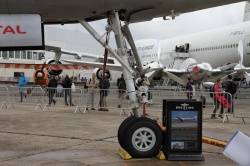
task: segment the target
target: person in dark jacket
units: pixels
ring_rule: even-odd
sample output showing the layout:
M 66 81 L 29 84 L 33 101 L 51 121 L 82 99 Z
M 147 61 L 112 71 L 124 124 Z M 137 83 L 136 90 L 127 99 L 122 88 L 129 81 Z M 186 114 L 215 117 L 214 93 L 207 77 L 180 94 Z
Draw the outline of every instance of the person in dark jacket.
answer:
M 49 100 L 49 104 L 50 106 L 53 101 L 54 105 L 56 104 L 56 100 L 54 99 L 53 98 L 54 95 L 56 91 L 57 85 L 57 80 L 54 75 L 53 77 L 52 75 L 52 77 L 49 82 L 48 85 L 48 92 Z
M 72 103 L 72 95 L 71 90 L 72 82 L 68 75 L 68 73 L 65 78 L 62 80 L 62 84 L 63 88 L 65 88 L 64 90 L 65 94 L 65 105 L 67 106 L 69 105 L 67 99 L 68 95 L 69 97 L 70 106 L 74 106 Z
M 121 108 L 123 101 L 123 96 L 126 92 L 126 84 L 123 74 L 120 75 L 122 76 L 117 79 L 118 94 L 119 101 L 118 108 Z
M 104 80 L 100 79 L 99 85 L 100 91 L 100 107 L 99 111 L 109 111 L 107 107 L 107 101 L 106 99 L 108 95 L 108 90 L 110 86 L 110 83 L 106 76 L 105 75 Z
M 224 84 L 225 90 L 225 98 L 227 99 L 228 103 L 232 104 L 230 105 L 232 106 L 228 109 L 228 113 L 233 113 L 234 109 L 234 102 L 235 94 L 237 90 L 237 85 L 233 82 L 232 77 L 231 75 L 228 75 L 227 79 L 228 80 L 223 83 L 222 82 L 222 87 Z
M 188 79 L 188 81 L 186 85 L 186 91 L 187 97 L 188 99 L 192 99 L 193 95 L 193 91 L 192 80 L 189 76 Z

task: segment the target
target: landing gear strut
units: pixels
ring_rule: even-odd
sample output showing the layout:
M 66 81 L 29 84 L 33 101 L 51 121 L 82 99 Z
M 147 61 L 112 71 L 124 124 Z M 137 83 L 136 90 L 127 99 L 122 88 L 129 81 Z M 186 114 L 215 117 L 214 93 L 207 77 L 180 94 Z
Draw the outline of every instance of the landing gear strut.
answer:
M 133 113 L 133 116 L 126 119 L 120 126 L 118 132 L 118 139 L 121 146 L 123 148 L 130 153 L 132 157 L 142 158 L 147 157 L 151 157 L 156 154 L 161 146 L 162 142 L 162 133 L 160 128 L 158 124 L 154 120 L 140 116 L 139 105 L 137 93 L 136 94 L 133 78 L 137 75 L 142 74 L 142 66 L 138 56 L 132 36 L 126 23 L 123 29 L 123 35 L 122 32 L 121 23 L 119 17 L 118 11 L 112 11 L 108 13 L 109 17 L 108 26 L 114 33 L 117 46 L 117 53 L 113 50 L 97 32 L 84 20 L 78 20 L 92 36 L 107 50 L 108 50 L 111 55 L 116 58 L 123 68 L 123 73 L 126 84 L 126 89 L 129 96 L 130 103 L 130 107 Z M 123 36 L 125 36 L 129 43 L 133 51 L 134 59 L 136 66 L 131 66 L 129 62 L 131 62 L 131 55 L 127 52 L 126 43 Z

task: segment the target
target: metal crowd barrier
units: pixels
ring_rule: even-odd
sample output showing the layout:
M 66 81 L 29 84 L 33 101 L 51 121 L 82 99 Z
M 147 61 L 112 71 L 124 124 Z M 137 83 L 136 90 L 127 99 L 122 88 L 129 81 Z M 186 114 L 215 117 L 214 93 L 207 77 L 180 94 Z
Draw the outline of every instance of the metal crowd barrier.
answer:
M 15 86 L 10 86 L 8 89 L 9 91 L 11 102 L 17 104 L 15 103 L 22 104 L 27 104 L 34 105 L 35 102 L 36 104 L 36 106 L 35 111 L 40 105 L 40 109 L 42 104 L 43 106 L 43 96 L 45 95 L 43 89 L 40 87 L 35 86 L 27 87 L 20 87 L 22 88 Z M 21 100 L 21 93 L 22 91 L 23 100 Z
M 78 109 L 81 113 L 81 109 L 79 108 L 83 107 L 83 103 L 84 97 L 82 90 L 77 88 L 71 89 L 73 88 L 55 88 L 46 87 L 44 90 L 46 94 L 43 98 L 44 103 L 44 107 L 43 110 L 47 109 L 50 111 L 51 106 L 76 106 L 75 113 Z M 53 96 L 53 101 L 52 99 L 50 104 L 49 100 L 50 96 Z
M 5 86 L 0 86 L 0 102 L 2 103 L 0 109 L 4 108 L 4 107 L 8 109 L 11 105 L 14 109 L 14 106 L 12 102 L 11 103 L 10 93 L 9 89 Z
M 224 92 L 222 94 L 232 107 L 229 108 L 231 109 L 228 109 L 224 107 L 222 115 L 220 112 L 221 107 L 221 103 L 215 103 L 213 98 L 210 97 L 210 94 L 216 94 L 211 92 L 202 90 L 200 91 L 196 91 L 193 96 L 193 99 L 204 102 L 203 103 L 203 115 L 209 115 L 208 117 L 213 114 L 213 112 L 214 108 L 218 108 L 217 113 L 216 111 L 216 116 L 221 117 L 222 117 L 223 121 L 223 123 L 227 120 L 228 123 L 229 121 L 228 116 L 233 116 L 233 117 L 242 119 L 245 124 L 244 118 L 250 118 L 250 111 L 248 98 L 244 97 L 245 98 L 240 97 L 239 99 L 239 96 L 242 96 L 242 91 L 238 91 L 233 97 L 231 94 Z M 176 95 L 176 99 L 187 99 L 187 96 L 186 91 L 178 91 Z
M 120 109 L 120 116 L 122 112 L 125 114 L 125 112 L 124 110 L 128 109 L 128 100 L 126 99 L 127 93 L 124 89 L 124 91 L 121 102 L 122 102 L 121 107 L 118 108 L 119 102 L 119 94 L 118 89 L 95 89 L 94 92 L 94 109 L 102 109 L 106 110 L 115 108 Z M 83 107 L 85 108 L 84 114 L 87 110 L 89 113 L 89 111 L 91 108 L 91 101 L 87 106 L 89 98 L 90 97 L 90 93 L 88 89 L 84 89 L 83 92 L 83 96 L 85 100 L 83 103 Z M 107 106 L 100 105 L 100 103 L 105 102 L 101 99 L 105 99 L 106 97 Z M 103 91 L 107 91 L 107 96 L 104 98 L 102 98 L 101 93 L 105 92 Z M 88 110 L 87 109 L 88 107 Z
M 43 111 L 46 109 L 50 110 L 52 106 L 65 106 L 65 104 L 72 104 L 75 108 L 74 114 L 78 111 L 81 112 L 81 108 L 83 108 L 85 113 L 88 111 L 90 114 L 91 105 L 89 105 L 89 109 L 87 111 L 87 102 L 89 94 L 88 89 L 85 89 L 82 87 L 71 89 L 73 88 L 64 88 L 60 87 L 54 88 L 42 88 L 39 86 L 33 86 L 20 88 L 16 86 L 0 86 L 0 102 L 2 103 L 0 109 L 5 108 L 9 108 L 11 105 L 14 109 L 14 104 L 28 104 L 32 105 L 36 104 L 35 111 L 39 108 Z M 231 95 L 227 93 L 222 93 L 231 106 L 233 104 L 234 109 L 230 109 L 224 108 L 222 115 L 219 108 L 216 113 L 216 117 L 222 117 L 223 122 L 229 121 L 228 116 L 233 116 L 233 117 L 242 119 L 244 123 L 245 122 L 244 118 L 250 118 L 250 111 L 248 99 L 247 97 L 238 97 L 243 95 L 243 91 L 239 90 L 234 96 L 234 100 Z M 146 105 L 146 110 L 162 110 L 162 101 L 165 99 L 187 99 L 186 91 L 160 90 L 156 90 L 150 89 L 148 95 L 148 101 Z M 126 99 L 127 94 L 124 90 L 123 100 L 122 98 L 123 104 L 119 109 L 118 106 L 119 102 L 118 93 L 118 89 L 107 89 L 108 94 L 106 98 L 107 102 L 107 107 L 100 107 L 100 92 L 103 92 L 98 87 L 93 94 L 95 94 L 94 103 L 94 108 L 97 109 L 103 108 L 106 109 L 115 109 L 120 110 L 120 114 L 125 114 L 125 110 L 130 110 L 129 105 L 129 100 Z M 204 118 L 210 119 L 213 112 L 214 108 L 221 107 L 221 104 L 217 105 L 214 101 L 214 99 L 210 97 L 211 92 L 204 90 L 198 90 L 193 93 L 193 99 L 203 102 L 203 112 Z M 49 93 L 52 91 L 56 92 L 52 95 L 56 102 L 55 105 L 52 101 L 49 106 Z M 67 97 L 67 102 L 65 103 L 65 91 L 71 92 L 72 103 L 70 103 L 70 97 Z M 20 99 L 20 91 L 23 91 L 26 95 L 26 99 L 23 95 L 23 101 L 19 103 Z

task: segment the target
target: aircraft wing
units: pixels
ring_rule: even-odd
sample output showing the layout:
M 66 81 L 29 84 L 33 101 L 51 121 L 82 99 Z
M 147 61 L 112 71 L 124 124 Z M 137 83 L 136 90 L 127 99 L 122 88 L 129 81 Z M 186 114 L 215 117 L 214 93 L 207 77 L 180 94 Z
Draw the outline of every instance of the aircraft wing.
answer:
M 173 79 L 171 80 L 175 81 L 184 86 L 186 85 L 186 83 L 182 78 L 188 74 L 188 72 L 187 71 L 183 69 L 184 70 L 172 69 L 164 69 L 163 72 L 165 77 L 169 78 L 167 79 Z
M 87 66 L 93 68 L 103 68 L 103 63 L 91 62 L 83 61 L 67 60 L 60 60 L 71 64 L 73 64 L 79 66 Z M 107 62 L 106 67 L 106 69 L 109 70 L 123 71 L 122 68 L 123 67 L 119 64 L 108 64 Z
M 212 82 L 216 82 L 217 77 L 218 78 L 222 78 L 223 82 L 226 79 L 229 74 L 233 76 L 234 80 L 240 80 L 240 78 L 244 77 L 244 74 L 250 71 L 250 67 L 245 67 L 241 65 L 235 63 L 233 64 L 227 64 L 215 69 L 212 69 L 212 68 L 209 64 L 205 63 L 196 63 L 191 65 L 186 69 L 168 69 L 168 68 L 163 70 L 164 76 L 175 81 L 184 86 L 186 85 L 186 81 L 188 76 L 190 76 L 194 81 L 202 83 L 203 82 L 207 81 Z
M 4 63 L 0 63 L 0 68 L 6 68 L 25 69 L 41 69 L 43 65 L 44 65 L 44 68 L 49 68 L 52 70 L 90 70 L 96 68 L 102 68 L 103 66 L 103 64 L 98 64 L 91 62 L 85 62 L 87 63 L 69 64 L 35 64 L 28 64 Z M 118 67 L 121 71 L 121 66 L 119 67 L 115 65 L 114 64 L 110 64 L 110 66 L 107 65 L 107 69 L 114 70 L 118 70 Z
M 27 0 L 23 1 L 17 0 L 9 0 L 3 1 L 0 1 L 0 14 L 38 14 L 42 17 L 42 22 L 46 24 L 53 23 L 63 24 L 68 23 L 76 23 L 80 20 L 84 19 L 87 21 L 94 21 L 102 19 L 107 18 L 107 12 L 111 10 L 116 10 L 122 13 L 121 18 L 123 21 L 132 22 L 148 21 L 154 18 L 168 16 L 179 13 L 185 13 L 204 9 L 219 6 L 244 1 L 242 0 L 217 0 L 219 1 L 211 0 L 191 0 L 185 1 L 167 0 L 142 0 L 138 1 L 130 0 L 93 0 L 89 1 L 73 0 L 70 1 L 66 0 L 61 0 L 60 2 L 57 0 Z
M 222 68 L 214 69 L 213 68 L 213 72 L 212 72 L 210 77 L 212 78 L 208 79 L 209 81 L 216 82 L 216 78 L 222 78 L 223 82 L 224 81 L 226 80 L 228 75 L 231 75 L 235 81 L 240 81 L 244 76 L 244 75 L 249 73 L 250 71 L 250 67 L 246 67 L 236 64 L 238 65 L 235 65 L 231 68 L 226 69 L 226 70 Z
M 177 117 L 178 120 L 182 122 L 185 121 L 181 118 Z
M 61 49 L 61 47 L 52 46 L 46 45 L 45 46 L 45 50 L 48 51 L 58 53 L 64 54 L 71 55 L 75 56 L 76 59 L 81 59 L 80 53 L 75 52 Z
M 82 53 L 66 50 L 61 49 L 61 47 L 58 47 L 49 45 L 45 45 L 45 50 L 48 51 L 58 53 L 64 54 L 71 55 L 75 56 L 76 59 L 81 59 L 81 57 L 86 58 L 94 59 L 95 60 L 99 58 L 103 58 L 103 56 L 97 55 L 96 54 Z

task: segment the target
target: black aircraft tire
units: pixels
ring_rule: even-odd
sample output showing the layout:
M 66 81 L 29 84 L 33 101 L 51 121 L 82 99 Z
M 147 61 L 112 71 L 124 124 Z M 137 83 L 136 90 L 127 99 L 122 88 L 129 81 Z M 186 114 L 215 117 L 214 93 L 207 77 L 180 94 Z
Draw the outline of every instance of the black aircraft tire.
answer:
M 125 136 L 124 136 L 126 133 L 127 127 L 131 125 L 127 125 L 129 124 L 136 118 L 132 116 L 127 118 L 121 123 L 121 125 L 119 127 L 117 137 L 118 135 L 118 141 L 121 147 L 124 148 L 125 144 L 125 139 L 124 141 Z
M 125 135 L 125 150 L 134 158 L 148 158 L 152 157 L 158 153 L 162 145 L 163 134 L 161 129 L 157 122 L 151 119 L 143 117 L 139 118 L 137 118 L 129 125 L 127 129 L 128 129 Z

